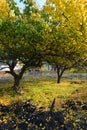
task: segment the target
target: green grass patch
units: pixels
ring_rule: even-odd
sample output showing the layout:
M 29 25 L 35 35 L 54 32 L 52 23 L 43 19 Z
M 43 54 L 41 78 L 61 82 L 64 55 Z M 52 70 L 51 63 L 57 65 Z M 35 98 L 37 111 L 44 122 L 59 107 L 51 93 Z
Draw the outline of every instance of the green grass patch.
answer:
M 87 87 L 85 82 L 83 82 L 79 84 L 80 83 L 71 84 L 71 81 L 63 81 L 59 84 L 57 84 L 55 79 L 36 79 L 30 80 L 26 79 L 28 80 L 22 80 L 21 84 L 20 85 L 23 92 L 23 94 L 22 95 L 18 95 L 14 92 L 12 87 L 12 83 L 10 83 L 0 84 L 0 102 L 4 104 L 9 104 L 11 102 L 23 100 L 30 99 L 32 99 L 33 103 L 34 103 L 39 106 L 37 107 L 43 106 L 47 108 L 50 106 L 54 98 L 56 98 L 56 107 L 59 107 L 61 103 L 65 102 L 66 100 L 70 99 L 74 98 L 72 99 L 80 98 L 82 100 L 86 100 L 86 96 L 83 96 L 84 95 L 84 91 L 85 91 L 85 95 L 87 94 Z M 78 96 L 77 92 L 81 94 Z

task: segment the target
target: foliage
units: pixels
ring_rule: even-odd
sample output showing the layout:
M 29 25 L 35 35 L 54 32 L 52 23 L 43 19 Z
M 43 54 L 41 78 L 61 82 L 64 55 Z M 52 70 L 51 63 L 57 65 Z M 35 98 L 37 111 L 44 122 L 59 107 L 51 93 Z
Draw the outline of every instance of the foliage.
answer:
M 18 14 L 20 14 L 20 13 L 19 9 L 14 1 L 15 0 L 9 0 L 11 1 L 7 0 L 0 0 L 0 25 L 4 20 L 8 19 L 12 20 L 12 21 L 18 18 Z
M 87 47 L 86 42 L 87 40 L 86 36 L 87 32 L 86 23 L 87 19 L 86 14 L 87 14 L 86 1 L 70 1 L 60 0 L 62 1 L 47 0 L 46 4 L 43 9 L 42 13 L 42 17 L 47 24 L 50 29 L 50 30 L 47 36 L 50 38 L 46 40 L 46 47 L 48 51 L 49 49 L 49 53 L 53 53 L 54 55 L 55 56 L 51 55 L 46 57 L 47 62 L 51 64 L 57 68 L 58 78 L 58 82 L 60 82 L 61 77 L 65 70 L 75 67 L 78 65 L 79 61 L 84 65 L 83 58 L 85 59 L 85 58 L 87 59 L 86 55 L 85 55 L 87 51 L 86 52 Z M 73 7 L 73 8 L 70 7 L 74 6 Z M 83 15 L 82 13 L 83 11 Z
M 28 7 L 32 8 L 32 13 L 30 14 L 33 14 L 35 10 L 33 10 L 34 5 L 29 3 L 26 3 L 25 1 L 25 6 L 26 4 L 24 11 L 21 16 L 16 18 L 17 19 L 11 20 L 9 18 L 2 22 L 2 23 L 0 26 L 0 36 L 1 34 L 0 41 L 0 61 L 8 65 L 8 66 L 10 70 L 6 72 L 9 73 L 14 77 L 14 84 L 13 86 L 16 92 L 19 86 L 20 81 L 25 71 L 30 67 L 36 67 L 41 65 L 41 59 L 42 61 L 41 52 L 41 47 L 39 47 L 41 43 L 43 40 L 42 34 L 41 34 L 43 27 L 42 23 L 36 19 L 34 19 L 32 15 L 28 19 L 29 15 L 26 11 L 26 10 L 30 12 L 30 10 Z M 18 12 L 16 5 L 14 1 L 9 1 L 10 7 L 13 8 L 15 13 L 17 14 Z M 14 71 L 15 67 L 18 63 L 22 64 L 21 69 L 19 73 L 19 74 Z
M 8 13 L 10 9 L 9 10 L 9 6 L 7 2 L 5 1 L 7 0 L 0 0 L 0 25 L 2 21 L 2 20 L 6 18 L 7 16 L 8 18 Z M 3 14 L 4 14 L 4 15 L 3 16 Z

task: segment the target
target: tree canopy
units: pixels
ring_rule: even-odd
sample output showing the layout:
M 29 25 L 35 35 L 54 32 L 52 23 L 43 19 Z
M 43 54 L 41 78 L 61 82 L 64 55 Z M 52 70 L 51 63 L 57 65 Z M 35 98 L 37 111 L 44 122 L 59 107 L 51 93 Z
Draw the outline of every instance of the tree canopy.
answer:
M 36 67 L 41 65 L 41 62 L 42 58 L 40 52 L 41 47 L 39 47 L 41 43 L 43 40 L 43 38 L 41 34 L 43 26 L 42 25 L 41 21 L 38 21 L 36 18 L 35 20 L 31 14 L 29 19 L 29 13 L 25 11 L 27 10 L 28 11 L 30 12 L 30 9 L 28 8 L 35 6 L 32 4 L 31 6 L 29 3 L 25 3 L 26 5 L 24 11 L 22 15 L 18 17 L 15 18 L 17 19 L 12 20 L 9 18 L 3 21 L 1 25 L 0 26 L 0 61 L 1 61 L 9 66 L 10 71 L 7 71 L 7 73 L 10 73 L 14 78 L 14 85 L 15 91 L 19 85 L 20 79 L 22 78 L 23 74 L 27 68 L 32 67 Z M 22 64 L 21 69 L 19 73 L 19 74 L 14 71 L 14 69 L 18 62 Z M 32 12 L 32 14 L 34 10 L 35 11 L 34 9 Z
M 87 26 L 86 28 L 87 20 L 87 10 L 86 6 L 87 4 L 85 0 L 83 1 L 76 1 L 72 0 L 68 1 L 62 0 L 57 1 L 51 0 L 47 0 L 42 12 L 42 16 L 44 20 L 48 25 L 50 29 L 50 33 L 49 31 L 47 38 L 48 37 L 50 38 L 46 40 L 47 46 L 51 54 L 52 52 L 57 55 L 55 56 L 48 56 L 47 59 L 48 63 L 49 63 L 57 67 L 58 81 L 59 83 L 60 81 L 60 79 L 63 73 L 66 69 L 69 69 L 76 66 L 77 65 L 79 61 L 83 61 L 81 59 L 83 58 L 86 53 L 87 43 L 86 45 L 87 37 Z
M 49 62 L 47 63 L 51 64 L 57 68 L 58 79 L 58 83 L 59 83 L 62 75 L 66 69 L 69 69 L 73 67 L 76 67 L 79 61 L 83 64 L 82 59 L 87 58 L 87 7 L 86 9 L 87 4 L 86 0 L 82 0 L 76 1 L 72 0 L 68 1 L 64 0 L 47 0 L 45 5 L 44 5 L 42 9 L 39 9 L 36 4 L 35 1 L 31 0 L 22 0 L 20 1 L 24 3 L 24 8 L 22 13 L 14 0 L 9 0 L 5 1 L 1 1 L 0 8 L 0 61 L 8 65 L 8 66 L 10 70 L 6 72 L 11 74 L 14 78 L 14 86 L 13 86 L 16 91 L 19 86 L 19 84 L 22 77 L 27 68 L 32 67 L 40 66 L 42 63 L 42 61 Z M 15 73 L 14 69 L 18 62 L 21 63 L 21 69 L 19 73 Z

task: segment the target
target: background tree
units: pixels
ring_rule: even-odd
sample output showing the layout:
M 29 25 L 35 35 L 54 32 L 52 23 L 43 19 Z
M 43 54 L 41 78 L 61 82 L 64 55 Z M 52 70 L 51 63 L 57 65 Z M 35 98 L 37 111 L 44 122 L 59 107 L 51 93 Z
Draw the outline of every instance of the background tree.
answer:
M 48 62 L 49 63 L 55 66 L 56 66 L 57 70 L 58 79 L 57 82 L 59 83 L 62 76 L 62 75 L 66 69 L 69 69 L 75 67 L 76 63 L 77 65 L 80 59 L 81 60 L 86 51 L 84 51 L 86 46 L 86 37 L 87 29 L 86 25 L 87 15 L 87 10 L 86 6 L 87 4 L 85 0 L 83 2 L 82 0 L 78 1 L 71 0 L 71 1 L 60 0 L 58 1 L 51 0 L 47 0 L 42 13 L 42 16 L 45 22 L 47 22 L 50 28 L 50 33 L 48 33 L 47 37 L 48 37 L 46 42 L 47 46 L 46 47 L 48 48 L 49 52 L 54 54 L 54 56 L 47 56 L 46 58 Z

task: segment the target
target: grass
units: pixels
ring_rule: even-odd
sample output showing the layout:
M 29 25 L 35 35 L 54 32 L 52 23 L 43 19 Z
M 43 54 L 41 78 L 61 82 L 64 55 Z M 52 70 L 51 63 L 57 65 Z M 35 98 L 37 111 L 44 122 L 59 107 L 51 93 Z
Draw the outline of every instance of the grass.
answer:
M 78 81 L 77 83 L 73 84 L 71 84 L 71 81 L 65 80 L 64 80 L 59 84 L 57 84 L 55 79 L 44 79 L 34 78 L 30 80 L 28 79 L 23 79 L 20 85 L 22 89 L 23 93 L 22 95 L 17 95 L 13 90 L 11 86 L 12 86 L 12 82 L 8 83 L 0 84 L 0 103 L 5 104 L 5 105 L 10 103 L 13 102 L 22 100 L 31 99 L 35 105 L 36 104 L 39 107 L 43 106 L 48 109 L 48 108 L 51 104 L 54 98 L 56 98 L 56 102 L 55 104 L 56 108 L 60 107 L 62 103 L 69 99 L 79 100 L 79 99 L 84 101 L 86 100 L 87 102 L 87 96 L 86 98 L 87 92 L 87 87 L 86 82 L 84 82 Z
M 22 129 L 27 129 L 23 127 L 26 127 L 30 129 L 47 129 L 54 129 L 65 128 L 65 126 L 66 126 L 72 129 L 86 129 L 87 119 L 87 110 L 85 109 L 87 100 L 87 81 L 82 79 L 83 80 L 71 79 L 65 79 L 63 78 L 60 84 L 56 84 L 56 79 L 43 77 L 26 77 L 21 81 L 20 88 L 21 86 L 20 91 L 24 92 L 23 93 L 22 95 L 17 95 L 13 90 L 11 86 L 13 85 L 12 79 L 10 82 L 6 83 L 7 82 L 0 83 L 0 103 L 6 105 L 10 105 L 6 107 L 7 106 L 0 105 L 1 110 L 0 113 L 0 118 L 1 116 L 0 123 L 0 129 L 5 129 L 10 127 L 10 129 L 17 129 L 15 130 Z M 50 113 L 49 112 L 49 108 L 51 105 L 54 98 L 56 98 L 55 106 L 53 110 L 57 110 L 59 111 L 54 111 Z M 33 101 L 31 102 L 30 102 L 26 99 L 30 99 Z M 37 109 L 41 107 L 43 107 L 46 109 Z M 36 104 L 35 107 L 32 103 Z M 61 117 L 62 119 L 62 125 L 61 122 Z M 80 102 L 75 102 L 79 100 Z M 63 104 L 63 107 L 60 106 Z M 35 110 L 33 109 L 36 108 Z

